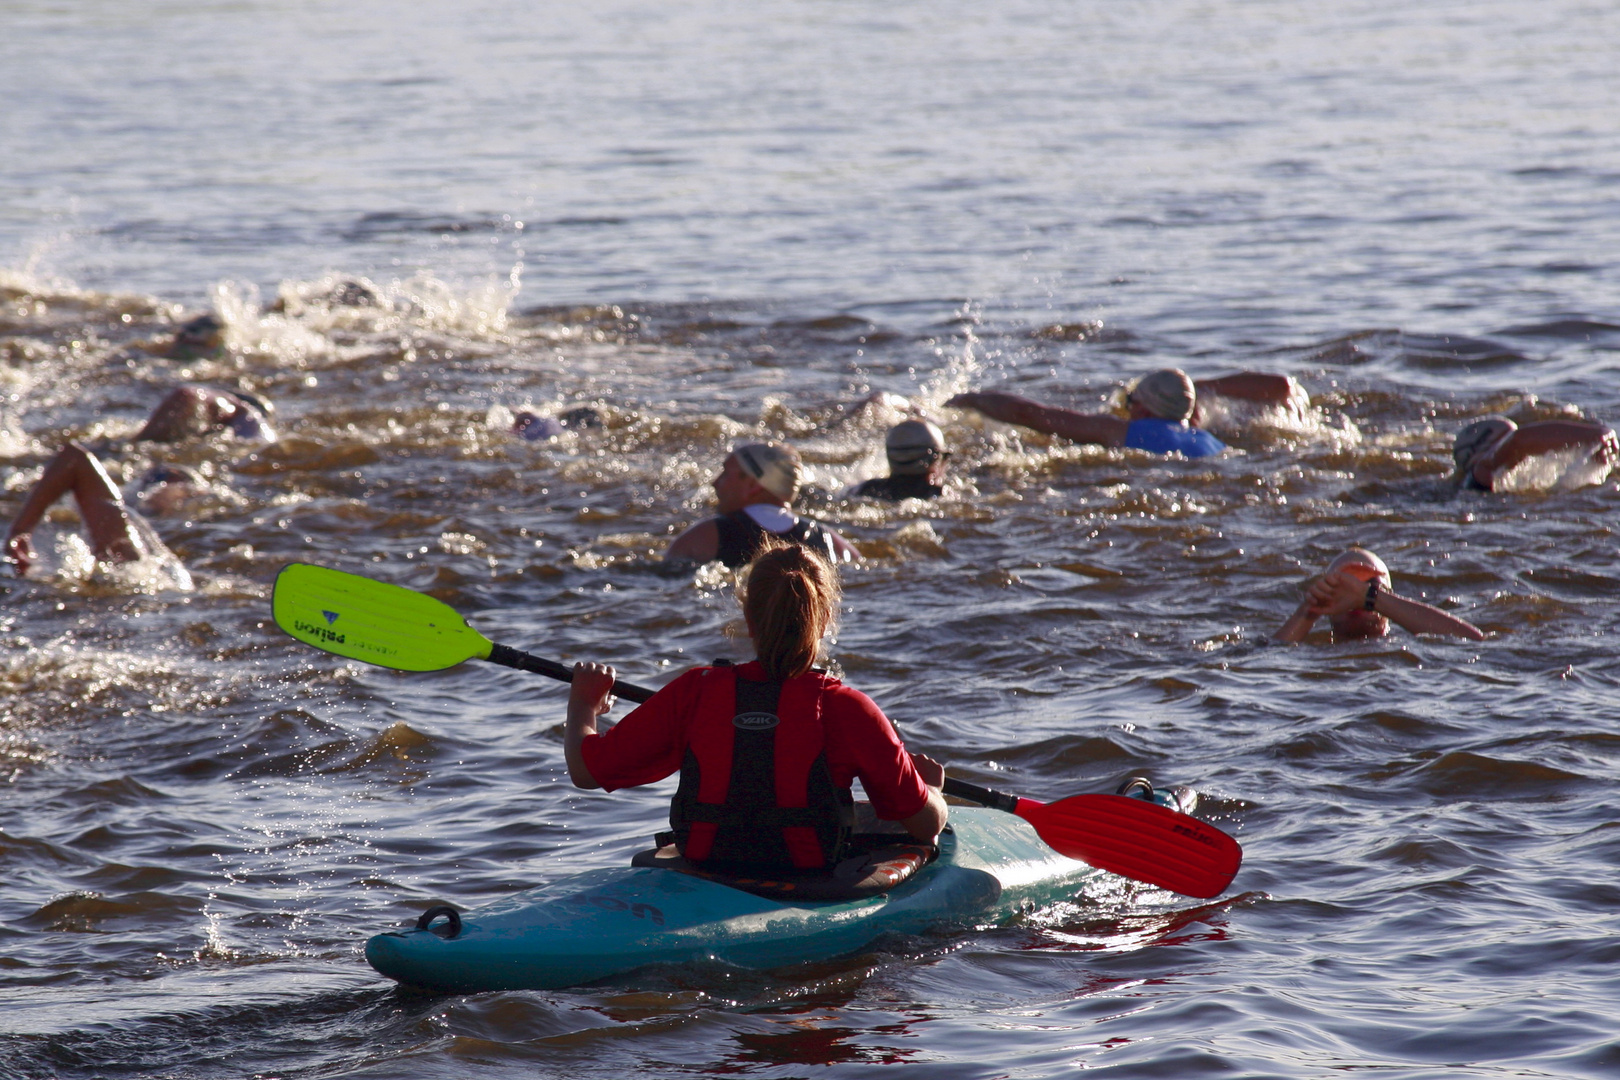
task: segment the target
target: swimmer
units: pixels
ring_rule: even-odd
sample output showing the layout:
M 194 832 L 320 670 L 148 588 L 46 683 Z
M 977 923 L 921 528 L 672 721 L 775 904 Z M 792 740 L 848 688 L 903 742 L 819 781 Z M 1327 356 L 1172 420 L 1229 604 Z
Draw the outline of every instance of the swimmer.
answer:
M 887 431 L 885 449 L 889 467 L 889 476 L 871 478 L 858 485 L 849 493 L 854 496 L 874 498 L 894 502 L 909 498 L 932 499 L 942 495 L 945 466 L 950 454 L 945 448 L 943 432 L 938 426 L 926 420 L 912 419 L 896 424 Z
M 161 401 L 132 441 L 173 443 L 192 437 L 205 436 L 215 431 L 228 430 L 239 438 L 273 443 L 278 438 L 268 422 L 274 408 L 267 402 L 245 391 L 224 391 L 183 384 L 175 389 Z
M 1455 468 L 1451 481 L 1463 490 L 1492 491 L 1504 475 L 1532 457 L 1590 450 L 1589 462 L 1600 470 L 1593 483 L 1600 483 L 1620 457 L 1620 443 L 1613 428 L 1587 421 L 1553 420 L 1533 422 L 1520 426 L 1503 416 L 1492 415 L 1473 422 L 1459 431 L 1455 437 L 1453 451 Z
M 1322 574 L 1308 582 L 1304 600 L 1272 637 L 1282 643 L 1301 643 L 1319 618 L 1329 618 L 1334 642 L 1387 635 L 1391 622 L 1414 634 L 1438 634 L 1483 641 L 1485 634 L 1474 625 L 1423 602 L 1401 597 L 1393 592 L 1388 568 L 1376 554 L 1354 546 L 1333 560 Z
M 679 772 L 679 785 L 670 804 L 670 821 L 680 853 L 689 861 L 727 869 L 828 870 L 842 860 L 854 817 L 850 786 L 857 776 L 878 818 L 898 822 L 914 840 L 933 844 L 950 813 L 940 792 L 945 770 L 937 760 L 907 751 L 892 725 L 871 699 L 814 668 L 824 637 L 832 630 L 840 597 L 836 570 L 811 549 L 769 541 L 767 550 L 751 564 L 741 599 L 745 621 L 758 657 L 746 664 L 699 667 L 685 672 L 605 733 L 597 733 L 597 718 L 612 706 L 613 668 L 590 662 L 574 666 L 563 744 L 569 777 L 578 788 L 610 790 L 652 783 Z M 769 717 L 766 727 L 743 724 L 744 715 Z
M 213 313 L 205 313 L 183 323 L 178 327 L 170 344 L 163 350 L 163 354 L 175 359 L 192 359 L 214 355 L 224 348 L 224 323 Z
M 556 418 L 544 417 L 529 409 L 519 409 L 514 417 L 511 432 L 528 441 L 547 440 L 558 437 L 566 430 L 592 430 L 603 428 L 603 420 L 598 410 L 589 406 L 581 406 L 566 411 Z
M 22 578 L 38 559 L 30 537 L 46 511 L 64 494 L 73 494 L 94 558 L 105 563 L 123 563 L 155 558 L 179 563 L 142 516 L 130 508 L 96 456 L 77 443 L 69 442 L 48 464 L 40 480 L 30 490 L 9 528 L 3 557 Z M 161 467 L 150 471 L 135 488 L 135 499 L 148 513 L 172 512 L 205 486 L 196 472 L 182 467 Z
M 176 569 L 175 578 L 185 576 L 178 559 L 169 551 L 144 515 L 170 514 L 209 487 L 196 471 L 181 465 L 157 465 L 146 471 L 132 488 L 127 501 L 92 450 L 70 441 L 52 459 L 11 523 L 1 561 L 9 562 L 21 578 L 38 561 L 31 534 L 49 507 L 65 494 L 74 496 L 93 556 L 99 561 L 114 564 L 156 558 Z M 276 437 L 267 422 L 273 406 L 249 393 L 212 390 L 188 385 L 176 388 L 157 406 L 133 441 L 171 443 L 225 429 L 242 438 L 272 442 Z
M 1141 379 L 1126 395 L 1127 419 L 1108 414 L 1090 414 L 1038 403 L 1017 395 L 996 391 L 969 392 L 952 397 L 946 405 L 977 410 L 992 419 L 1087 444 L 1136 449 L 1162 454 L 1178 452 L 1189 458 L 1209 456 L 1224 451 L 1226 444 L 1196 425 L 1200 421 L 1198 394 L 1224 397 L 1257 405 L 1296 408 L 1304 394 L 1298 383 L 1286 376 L 1249 372 L 1195 383 L 1181 369 L 1162 369 Z
M 798 493 L 804 473 L 799 453 L 783 444 L 770 442 L 742 444 L 732 450 L 712 484 L 716 496 L 718 513 L 689 527 L 668 546 L 665 560 L 720 561 L 730 569 L 748 565 L 772 536 L 818 550 L 835 563 L 852 561 L 858 554 L 850 543 L 832 529 L 788 509 Z

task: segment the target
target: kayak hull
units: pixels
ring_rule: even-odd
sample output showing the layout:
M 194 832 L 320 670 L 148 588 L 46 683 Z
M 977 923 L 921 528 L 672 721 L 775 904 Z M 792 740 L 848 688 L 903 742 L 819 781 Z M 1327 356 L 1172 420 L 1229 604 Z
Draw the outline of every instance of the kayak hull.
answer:
M 989 809 L 952 807 L 950 831 L 941 837 L 939 858 L 889 893 L 850 901 L 788 902 L 763 898 L 720 883 L 662 868 L 608 868 L 575 874 L 462 914 L 460 932 L 450 938 L 422 929 L 376 935 L 366 944 L 366 959 L 381 974 L 413 987 L 454 992 L 559 988 L 586 983 L 649 965 L 713 961 L 762 970 L 855 952 L 885 933 L 913 934 L 942 924 L 996 922 L 1024 909 L 1072 897 L 1097 870 L 1051 851 L 1022 819 Z

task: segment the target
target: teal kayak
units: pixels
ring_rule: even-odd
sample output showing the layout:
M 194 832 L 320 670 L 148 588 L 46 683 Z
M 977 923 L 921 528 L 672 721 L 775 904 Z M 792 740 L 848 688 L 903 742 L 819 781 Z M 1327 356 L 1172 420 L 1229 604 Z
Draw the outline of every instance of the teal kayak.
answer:
M 641 865 L 582 872 L 464 913 L 435 908 L 413 930 L 375 935 L 366 944 L 366 959 L 381 974 L 415 988 L 457 992 L 560 988 L 587 983 L 649 965 L 712 961 L 753 969 L 775 968 L 855 952 L 885 933 L 914 934 L 940 925 L 997 923 L 1020 911 L 1071 898 L 1099 870 L 1054 852 L 1022 818 L 991 809 L 953 806 L 948 831 L 940 837 L 938 857 L 890 891 L 851 900 L 816 901 L 772 899 L 677 870 Z M 448 926 L 431 926 L 435 911 L 451 917 Z

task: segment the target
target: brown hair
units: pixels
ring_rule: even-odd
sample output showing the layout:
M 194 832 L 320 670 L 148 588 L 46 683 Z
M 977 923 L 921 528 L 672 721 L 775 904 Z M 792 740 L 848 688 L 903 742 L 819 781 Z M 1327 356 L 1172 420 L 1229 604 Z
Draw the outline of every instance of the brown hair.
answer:
M 834 627 L 840 591 L 836 570 L 826 559 L 801 545 L 777 543 L 763 551 L 750 565 L 742 592 L 742 606 L 759 659 L 771 679 L 784 680 L 809 672 L 818 657 L 821 639 Z

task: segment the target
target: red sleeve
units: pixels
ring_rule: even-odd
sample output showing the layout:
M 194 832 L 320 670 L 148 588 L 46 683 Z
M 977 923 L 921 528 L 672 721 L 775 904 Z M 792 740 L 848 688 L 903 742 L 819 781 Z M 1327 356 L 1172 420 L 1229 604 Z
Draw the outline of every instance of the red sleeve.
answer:
M 584 737 L 581 747 L 582 758 L 593 779 L 607 791 L 647 784 L 662 780 L 678 770 L 683 760 L 688 722 L 699 693 L 699 680 L 706 669 L 699 668 L 682 674 L 604 733 Z
M 829 767 L 835 782 L 845 785 L 858 775 L 878 818 L 897 822 L 918 812 L 927 802 L 928 788 L 917 772 L 893 725 L 867 695 L 841 684 L 829 692 L 824 711 Z

